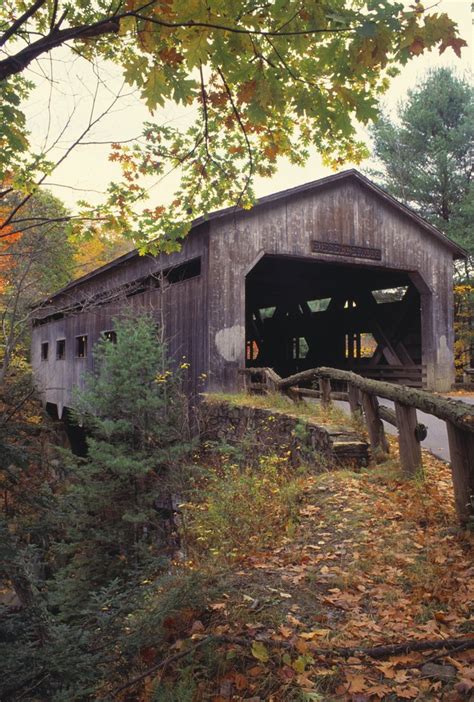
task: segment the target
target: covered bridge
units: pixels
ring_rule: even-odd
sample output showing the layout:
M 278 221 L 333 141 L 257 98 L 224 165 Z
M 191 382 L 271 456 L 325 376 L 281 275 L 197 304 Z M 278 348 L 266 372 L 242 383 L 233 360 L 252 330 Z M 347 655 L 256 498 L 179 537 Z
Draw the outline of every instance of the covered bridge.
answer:
M 113 339 L 113 319 L 125 311 L 149 310 L 163 328 L 171 355 L 180 362 L 184 355 L 190 364 L 189 391 L 234 390 L 240 386 L 239 367 L 271 366 L 282 376 L 322 364 L 352 370 L 371 378 L 385 379 L 435 390 L 449 390 L 453 381 L 453 259 L 463 257 L 465 252 L 446 236 L 353 169 L 261 198 L 251 210 L 228 208 L 197 219 L 178 254 L 141 256 L 134 250 L 69 284 L 37 307 L 33 323 L 32 359 L 36 380 L 45 402 L 55 406 L 59 417 L 70 404 L 72 387 L 79 384 L 84 371 L 93 367 L 92 348 L 102 333 Z

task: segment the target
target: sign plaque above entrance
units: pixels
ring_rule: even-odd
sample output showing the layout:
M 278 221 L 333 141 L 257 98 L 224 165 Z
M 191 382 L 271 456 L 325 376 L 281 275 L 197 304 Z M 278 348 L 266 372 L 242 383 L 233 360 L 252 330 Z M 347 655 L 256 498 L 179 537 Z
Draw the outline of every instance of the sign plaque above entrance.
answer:
M 311 251 L 314 253 L 320 253 L 333 255 L 367 259 L 380 261 L 382 257 L 381 249 L 374 248 L 348 245 L 330 242 L 326 242 L 315 240 L 311 240 Z

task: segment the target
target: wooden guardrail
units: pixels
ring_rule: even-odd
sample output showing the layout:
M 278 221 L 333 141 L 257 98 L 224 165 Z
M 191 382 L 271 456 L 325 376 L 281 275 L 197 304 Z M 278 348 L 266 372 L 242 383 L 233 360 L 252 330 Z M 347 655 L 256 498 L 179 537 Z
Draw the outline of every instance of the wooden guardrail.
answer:
M 375 461 L 383 460 L 389 450 L 382 419 L 397 427 L 401 466 L 407 476 L 413 476 L 422 466 L 421 442 L 426 436 L 426 427 L 417 420 L 417 409 L 446 421 L 456 509 L 461 524 L 466 525 L 474 521 L 474 407 L 464 402 L 438 396 L 426 391 L 382 381 L 367 379 L 352 372 L 326 367 L 321 367 L 304 371 L 283 379 L 270 368 L 247 368 L 240 371 L 244 376 L 246 389 L 250 391 L 267 392 L 271 391 L 284 393 L 296 401 L 300 401 L 305 397 L 319 398 L 323 405 L 329 405 L 333 399 L 348 400 L 353 415 L 364 415 L 373 457 Z M 343 382 L 347 387 L 347 392 L 336 392 L 332 390 L 331 381 Z M 379 405 L 378 397 L 394 401 L 395 411 Z M 299 388 L 301 384 L 313 383 L 317 381 L 320 389 Z

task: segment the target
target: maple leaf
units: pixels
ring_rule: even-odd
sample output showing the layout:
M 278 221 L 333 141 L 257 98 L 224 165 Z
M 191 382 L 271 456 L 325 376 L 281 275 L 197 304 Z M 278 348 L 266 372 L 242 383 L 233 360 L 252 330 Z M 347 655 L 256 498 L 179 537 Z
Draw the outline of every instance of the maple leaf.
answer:
M 443 40 L 439 48 L 439 53 L 442 54 L 447 48 L 451 47 L 457 56 L 461 59 L 461 49 L 468 46 L 467 42 L 461 38 L 454 37 L 447 40 Z
M 349 691 L 354 694 L 359 693 L 366 692 L 368 685 L 366 678 L 362 675 L 358 674 L 354 674 L 354 675 L 346 673 L 346 679 L 349 685 Z
M 164 97 L 168 89 L 168 85 L 162 68 L 159 66 L 155 66 L 150 69 L 144 86 L 143 93 L 146 103 L 150 110 L 154 110 L 158 105 L 163 106 L 165 101 Z
M 418 688 L 413 685 L 409 686 L 401 687 L 396 687 L 396 692 L 397 696 L 406 699 L 414 699 L 418 697 L 419 693 Z
M 425 48 L 425 44 L 422 38 L 418 37 L 412 42 L 412 43 L 409 47 L 409 51 L 414 55 L 418 55 L 422 54 Z

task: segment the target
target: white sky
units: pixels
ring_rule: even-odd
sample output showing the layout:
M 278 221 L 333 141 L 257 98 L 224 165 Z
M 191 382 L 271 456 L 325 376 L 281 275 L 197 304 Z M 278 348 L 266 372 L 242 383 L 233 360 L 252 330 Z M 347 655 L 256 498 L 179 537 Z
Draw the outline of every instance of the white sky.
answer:
M 112 101 L 122 84 L 119 70 L 116 66 L 102 65 L 98 73 L 83 59 L 76 57 L 71 61 L 71 54 L 68 49 L 60 49 L 34 66 L 34 79 L 38 86 L 31 98 L 26 110 L 32 143 L 41 149 L 45 143 L 50 145 L 59 138 L 57 144 L 49 155 L 56 160 L 80 133 L 85 121 L 90 115 L 97 83 L 96 72 L 101 81 L 96 97 L 94 115 L 100 114 Z M 119 175 L 119 168 L 109 161 L 110 144 L 100 142 L 123 141 L 140 135 L 143 121 L 152 119 L 136 93 L 125 85 L 123 95 L 108 115 L 84 138 L 88 145 L 77 146 L 48 180 L 52 183 L 66 185 L 71 187 L 50 186 L 50 190 L 73 208 L 77 199 L 84 198 L 91 202 L 99 202 L 107 183 Z M 398 77 L 394 79 L 382 102 L 392 112 L 408 89 L 412 88 L 428 69 L 439 66 L 449 66 L 466 75 L 474 69 L 473 15 L 470 0 L 440 0 L 435 10 L 445 12 L 458 23 L 461 35 L 470 45 L 462 50 L 461 60 L 449 49 L 440 57 L 438 50 L 413 58 Z M 314 152 L 304 168 L 292 166 L 283 160 L 279 163 L 278 173 L 270 179 L 258 179 L 255 192 L 260 196 L 309 181 L 333 172 L 322 166 L 319 156 Z M 176 177 L 168 177 L 160 183 L 152 183 L 150 204 L 169 201 L 177 182 Z M 188 117 L 183 108 L 171 106 L 155 113 L 154 120 L 186 123 Z M 41 70 L 48 74 L 53 71 L 54 89 L 50 90 L 49 82 L 41 78 Z M 61 134 L 67 122 L 67 130 Z

